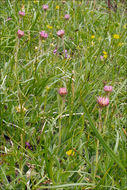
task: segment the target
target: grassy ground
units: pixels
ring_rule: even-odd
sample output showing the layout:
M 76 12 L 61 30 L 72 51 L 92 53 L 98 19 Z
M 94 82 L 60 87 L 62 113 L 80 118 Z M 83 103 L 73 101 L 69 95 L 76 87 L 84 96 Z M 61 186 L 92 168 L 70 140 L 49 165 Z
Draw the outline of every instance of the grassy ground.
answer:
M 57 189 L 62 190 L 66 189 L 73 190 L 81 189 L 110 190 L 122 190 L 127 189 L 125 168 L 127 167 L 126 162 L 126 116 L 126 28 L 125 1 L 121 2 L 117 0 L 113 2 L 111 10 L 108 10 L 106 1 L 96 1 L 95 8 L 93 1 L 73 0 L 66 0 L 65 2 L 58 0 L 41 1 L 33 0 L 29 1 L 1 0 L 0 5 L 1 14 L 0 17 L 1 40 L 0 61 L 1 72 L 0 87 L 1 99 L 0 147 L 0 190 L 45 189 Z M 110 94 L 110 101 L 109 106 L 102 109 L 101 116 L 99 118 L 99 107 L 97 103 L 97 97 L 106 95 L 103 89 L 105 85 L 113 85 L 113 90 Z M 61 97 L 58 93 L 58 89 L 62 87 L 66 87 L 68 92 L 65 97 Z M 44 29 L 48 34 L 48 38 L 44 40 L 40 40 L 39 34 Z M 61 29 L 65 30 L 65 34 L 62 40 L 57 35 L 57 31 Z M 17 36 L 18 29 L 24 31 L 24 36 L 19 40 Z M 49 8 L 46 12 L 42 8 L 42 4 L 48 4 Z M 25 16 L 21 17 L 18 12 L 25 9 Z M 69 14 L 71 19 L 67 20 L 64 19 L 64 14 Z M 66 58 L 63 50 L 67 50 Z M 57 54 L 52 53 L 57 48 Z

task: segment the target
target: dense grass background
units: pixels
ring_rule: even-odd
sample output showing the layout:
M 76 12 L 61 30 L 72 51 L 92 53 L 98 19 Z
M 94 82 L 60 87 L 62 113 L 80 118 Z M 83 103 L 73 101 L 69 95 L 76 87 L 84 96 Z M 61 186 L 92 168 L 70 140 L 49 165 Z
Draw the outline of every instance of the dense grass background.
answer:
M 62 1 L 58 0 L 43 1 L 31 0 L 27 1 L 3 0 L 0 3 L 0 36 L 1 40 L 0 59 L 1 75 L 0 84 L 1 99 L 0 146 L 0 189 L 38 189 L 75 189 L 123 190 L 127 188 L 125 168 L 127 167 L 126 162 L 126 128 L 126 45 L 126 2 L 117 0 L 112 3 L 112 9 L 108 10 L 108 6 L 106 1 L 96 1 L 96 7 L 94 8 L 93 1 L 71 0 Z M 105 96 L 103 88 L 105 84 L 113 86 L 113 91 L 110 95 L 110 105 L 102 110 L 102 131 L 98 133 L 99 117 L 98 112 L 99 108 L 96 101 L 98 96 Z M 62 41 L 56 34 L 59 29 L 65 29 L 64 42 L 65 49 L 68 51 L 68 57 L 64 58 Z M 62 109 L 62 97 L 59 96 L 58 91 L 59 87 L 67 87 L 68 93 L 65 99 L 65 104 Z M 42 40 L 41 46 L 39 49 L 39 31 L 45 30 L 49 35 L 46 40 Z M 23 30 L 24 34 L 19 43 L 17 36 L 18 29 Z M 18 13 L 22 8 L 23 4 L 26 15 L 21 18 Z M 99 139 L 99 149 L 98 164 L 96 160 L 97 142 Z M 45 13 L 42 8 L 42 4 L 48 4 L 49 8 Z M 70 14 L 70 18 L 67 22 L 64 18 L 64 14 Z M 59 129 L 61 125 L 61 143 L 59 146 Z M 73 155 L 66 155 L 69 150 L 73 150 Z M 104 56 L 104 50 L 107 56 L 101 60 L 99 56 Z M 114 39 L 114 34 L 119 35 L 119 39 Z M 53 52 L 57 47 L 58 53 L 54 55 Z M 30 150 L 25 144 L 27 141 L 30 145 Z M 9 16 L 12 20 L 7 20 Z

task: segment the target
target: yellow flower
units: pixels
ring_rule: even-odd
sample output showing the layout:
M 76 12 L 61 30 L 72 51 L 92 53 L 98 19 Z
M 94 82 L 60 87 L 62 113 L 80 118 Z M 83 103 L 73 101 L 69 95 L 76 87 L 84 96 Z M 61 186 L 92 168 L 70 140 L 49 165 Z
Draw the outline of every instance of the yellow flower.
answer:
M 103 51 L 103 55 L 104 54 L 103 56 L 106 60 L 108 56 L 106 51 Z
M 123 43 L 119 43 L 118 46 L 121 47 L 125 44 Z
M 102 52 L 104 53 L 102 54 L 107 55 L 107 52 L 105 51 Z
M 123 27 L 125 30 L 127 26 L 127 25 L 126 23 Z
M 106 53 L 103 57 L 106 59 L 107 59 L 108 55 Z
M 21 106 L 19 105 L 20 106 L 16 106 L 16 111 L 20 113 L 21 111 Z M 22 111 L 25 112 L 28 110 L 22 105 Z
M 37 2 L 38 4 L 38 0 L 34 0 L 35 5 Z
M 52 47 L 54 47 L 54 44 L 52 43 L 49 45 Z
M 94 39 L 95 37 L 95 35 L 93 35 L 92 34 L 91 39 Z
M 113 37 L 115 39 L 119 39 L 120 37 L 118 34 L 114 34 Z
M 57 4 L 56 9 L 59 9 L 59 6 Z
M 74 156 L 75 152 L 73 150 L 69 150 L 65 153 L 69 156 Z
M 49 29 L 53 29 L 53 27 L 49 25 L 47 25 L 48 30 Z

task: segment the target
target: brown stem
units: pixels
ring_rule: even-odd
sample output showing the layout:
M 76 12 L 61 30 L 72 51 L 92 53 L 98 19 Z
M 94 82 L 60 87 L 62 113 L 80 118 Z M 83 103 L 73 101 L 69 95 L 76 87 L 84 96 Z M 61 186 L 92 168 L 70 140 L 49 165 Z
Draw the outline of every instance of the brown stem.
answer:
M 110 0 L 108 0 L 108 8 L 111 9 L 111 4 Z
M 96 5 L 96 0 L 94 0 L 94 10 Z

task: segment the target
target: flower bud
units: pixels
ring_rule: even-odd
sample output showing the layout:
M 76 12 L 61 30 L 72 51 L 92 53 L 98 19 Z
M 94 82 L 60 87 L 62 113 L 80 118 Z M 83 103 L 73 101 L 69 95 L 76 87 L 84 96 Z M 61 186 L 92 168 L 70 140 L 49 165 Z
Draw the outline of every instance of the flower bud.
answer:
M 109 102 L 109 98 L 107 97 L 98 97 L 97 100 L 97 102 L 101 108 L 102 107 L 108 106 Z
M 45 39 L 48 38 L 48 34 L 46 33 L 44 32 L 46 31 L 41 31 L 40 34 L 41 39 Z
M 48 5 L 43 5 L 42 7 L 44 11 L 47 11 L 48 9 Z
M 18 33 L 18 38 L 20 38 L 24 36 L 24 31 L 18 30 L 17 35 Z
M 60 88 L 58 91 L 59 95 L 62 96 L 66 96 L 67 92 L 67 89 L 65 88 Z
M 104 91 L 107 92 L 112 92 L 112 86 L 104 86 Z
M 57 33 L 58 36 L 62 38 L 65 32 L 63 31 L 65 30 L 59 30 Z
M 67 14 L 63 17 L 67 20 L 69 20 L 70 16 L 71 15 Z
M 19 15 L 21 16 L 25 16 L 25 12 L 21 11 L 19 11 Z

